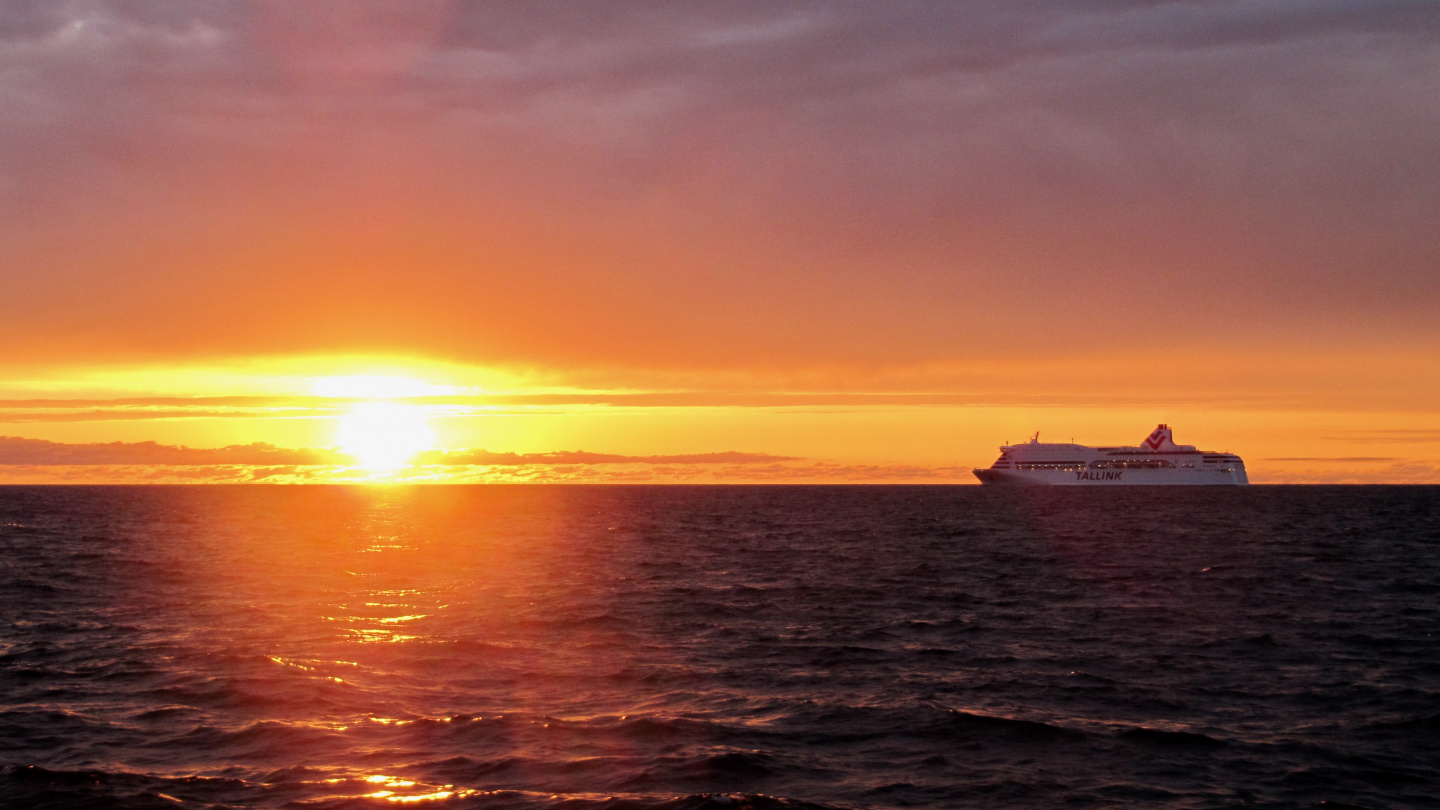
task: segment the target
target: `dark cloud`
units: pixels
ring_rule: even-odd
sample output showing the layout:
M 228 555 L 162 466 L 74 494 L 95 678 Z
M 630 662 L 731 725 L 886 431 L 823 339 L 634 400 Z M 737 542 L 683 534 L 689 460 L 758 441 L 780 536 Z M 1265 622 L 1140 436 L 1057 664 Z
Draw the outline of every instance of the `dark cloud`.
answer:
M 0 409 L 0 423 L 46 423 L 112 421 L 141 421 L 171 419 L 220 418 L 250 418 L 275 416 L 274 412 L 233 410 L 223 411 L 211 411 L 195 408 L 166 410 L 156 409 L 138 410 L 108 409 L 76 410 L 49 410 L 41 411 Z
M 328 448 L 285 448 L 263 443 L 204 449 L 147 442 L 119 442 L 79 444 L 0 436 L 0 466 L 62 466 L 81 465 L 265 467 L 269 470 L 255 477 L 293 476 L 296 466 L 354 466 L 355 458 Z M 481 449 L 427 451 L 414 458 L 415 465 L 549 466 L 626 464 L 741 465 L 795 461 L 790 457 L 757 453 L 725 452 L 648 456 L 633 456 L 575 451 L 559 451 L 544 453 L 494 453 Z
M 612 407 L 633 408 L 730 408 L 826 411 L 889 408 L 992 406 L 1046 406 L 1097 407 L 1112 404 L 1115 396 L 1109 382 L 1085 385 L 1057 375 L 1051 381 L 1071 391 L 1064 393 L 1033 393 L 1013 388 L 993 387 L 969 393 L 930 393 L 871 391 L 821 393 L 730 390 L 623 392 L 601 390 L 558 393 L 415 397 L 396 400 L 428 410 L 434 416 L 558 413 L 570 410 Z M 305 417 L 343 418 L 355 402 L 321 397 L 276 398 L 272 397 L 180 398 L 158 397 L 143 405 L 85 399 L 69 402 L 49 400 L 0 400 L 0 424 L 238 419 L 246 420 Z M 1179 404 L 1199 404 L 1218 409 L 1234 409 L 1377 404 L 1380 400 L 1373 392 L 1356 394 L 1332 389 L 1361 384 L 1367 380 L 1344 377 L 1299 393 L 1280 394 L 1273 391 L 1217 392 L 1206 382 L 1135 387 L 1127 393 L 1128 406 L 1174 407 Z M 938 376 L 920 383 L 921 388 L 949 382 L 960 387 L 973 387 L 974 379 Z M 1406 402 L 1422 404 L 1436 401 L 1433 396 L 1411 394 Z M 901 389 L 908 380 L 882 380 L 878 387 Z M 209 406 L 211 399 L 224 399 L 230 406 L 220 409 Z
M 1394 457 L 1279 457 L 1263 459 L 1268 462 L 1335 462 L 1358 463 L 1400 462 L 1405 460 Z
M 1360 468 L 1340 471 L 1328 466 L 1320 470 L 1288 470 L 1281 472 L 1256 468 L 1250 472 L 1251 483 L 1324 484 L 1389 484 L 1432 485 L 1440 480 L 1440 466 L 1422 461 L 1398 461 L 1381 467 L 1364 466 Z
M 1350 443 L 1375 444 L 1407 444 L 1440 442 L 1440 429 L 1429 428 L 1366 430 L 1345 434 L 1325 437 L 1326 440 Z
M 0 436 L 0 465 L 125 465 L 170 466 L 350 464 L 354 459 L 331 450 L 310 448 L 290 449 L 259 442 L 251 444 L 209 449 L 201 449 L 147 442 L 128 443 L 124 442 L 72 444 L 25 438 Z
M 968 468 L 946 467 L 817 464 L 797 465 L 641 465 L 576 465 L 498 465 L 454 467 L 441 479 L 433 475 L 434 468 L 418 468 L 417 478 L 398 477 L 396 483 L 614 484 L 815 483 L 976 483 Z M 365 483 L 367 476 L 342 469 L 312 467 L 265 467 L 220 465 L 192 467 L 92 465 L 88 466 L 0 466 L 0 484 L 256 484 Z
M 484 450 L 463 450 L 455 451 L 436 450 L 422 453 L 413 460 L 414 464 L 457 465 L 587 465 L 610 464 L 669 464 L 696 465 L 773 463 L 798 460 L 793 457 L 732 451 L 708 453 L 648 456 L 632 456 L 581 451 L 559 451 L 544 453 L 495 453 Z

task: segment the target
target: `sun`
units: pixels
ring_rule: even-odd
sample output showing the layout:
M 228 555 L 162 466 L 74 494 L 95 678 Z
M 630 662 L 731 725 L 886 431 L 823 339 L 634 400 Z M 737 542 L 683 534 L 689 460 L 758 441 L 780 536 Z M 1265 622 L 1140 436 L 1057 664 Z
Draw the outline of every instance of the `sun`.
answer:
M 340 418 L 337 437 L 341 450 L 358 458 L 364 468 L 379 470 L 392 470 L 403 466 L 418 453 L 431 448 L 436 438 L 427 423 L 423 409 L 416 406 L 385 402 L 368 402 L 355 405 L 348 414 Z

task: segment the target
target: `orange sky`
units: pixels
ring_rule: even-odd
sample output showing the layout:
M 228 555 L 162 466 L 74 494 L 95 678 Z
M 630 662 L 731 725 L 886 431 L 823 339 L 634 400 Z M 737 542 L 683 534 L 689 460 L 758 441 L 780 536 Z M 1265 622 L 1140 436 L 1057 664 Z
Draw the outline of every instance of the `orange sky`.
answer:
M 286 449 L 335 447 L 341 418 L 362 399 L 316 393 L 317 380 L 365 373 L 428 383 L 416 401 L 439 448 L 521 454 L 496 465 L 435 465 L 482 480 L 964 480 L 1006 440 L 1030 434 L 1097 443 L 1134 443 L 1164 420 L 1183 442 L 1245 454 L 1255 481 L 1440 481 L 1440 61 L 1439 18 L 1425 2 L 1240 3 L 1079 2 L 1062 4 L 594 3 L 34 3 L 0 9 L 0 435 L 59 444 L 0 446 L 0 480 L 240 480 L 265 458 L 200 464 L 133 451 L 135 463 L 81 464 L 93 443 L 142 442 L 209 448 L 265 442 Z M 552 455 L 585 450 L 610 461 Z

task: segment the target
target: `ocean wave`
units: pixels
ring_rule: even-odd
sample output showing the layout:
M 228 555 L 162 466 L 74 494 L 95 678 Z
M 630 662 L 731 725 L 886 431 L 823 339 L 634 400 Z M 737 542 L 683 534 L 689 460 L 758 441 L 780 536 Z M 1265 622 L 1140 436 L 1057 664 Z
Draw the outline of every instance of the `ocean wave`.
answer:
M 917 488 L 462 490 L 0 490 L 10 520 L 47 529 L 4 533 L 0 561 L 0 807 L 384 808 L 412 802 L 420 806 L 594 810 L 1129 806 L 1422 806 L 1440 791 L 1436 754 L 1440 658 L 1428 640 L 1436 614 L 1429 595 L 1404 584 L 1440 579 L 1440 551 L 1423 531 L 1440 531 L 1440 493 L 1412 493 L 1404 522 L 1379 494 L 1258 489 L 1237 493 L 1036 493 Z M 1330 531 L 1325 510 L 1337 497 L 1359 530 Z
M 1221 748 L 1229 745 L 1225 741 L 1200 733 L 1194 732 L 1145 728 L 1136 728 L 1121 732 L 1119 736 L 1128 741 L 1148 746 L 1208 748 Z
M 1023 742 L 1051 743 L 1056 742 L 1079 742 L 1090 736 L 1084 732 L 1040 721 L 976 713 L 951 708 L 947 724 L 937 727 L 937 731 L 967 737 L 979 737 L 985 740 L 1005 739 Z

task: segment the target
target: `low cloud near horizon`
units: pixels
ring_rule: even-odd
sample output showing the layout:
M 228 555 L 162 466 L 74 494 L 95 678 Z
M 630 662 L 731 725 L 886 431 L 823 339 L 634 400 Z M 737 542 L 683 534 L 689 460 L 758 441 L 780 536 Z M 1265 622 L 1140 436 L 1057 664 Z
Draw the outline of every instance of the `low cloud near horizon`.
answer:
M 374 482 L 436 484 L 532 483 L 536 484 L 723 483 L 971 483 L 969 468 L 953 466 L 846 464 L 759 453 L 727 452 L 638 456 L 572 451 L 537 453 L 493 453 L 485 450 L 429 451 L 417 455 L 414 465 L 378 477 L 354 464 L 356 459 L 328 448 L 284 448 L 264 443 L 205 449 L 145 442 L 68 443 L 0 436 L 0 484 L 342 484 Z
M 194 448 L 153 442 L 67 443 L 0 435 L 0 466 L 70 466 L 79 465 L 210 466 L 215 465 L 272 466 L 355 466 L 357 461 L 354 457 L 332 448 L 285 448 L 262 442 L 216 448 Z M 799 461 L 795 457 L 731 451 L 706 453 L 634 456 L 576 451 L 557 451 L 542 453 L 496 453 L 481 449 L 424 451 L 413 458 L 414 465 L 467 466 L 488 466 L 650 464 L 686 465 L 753 464 Z

